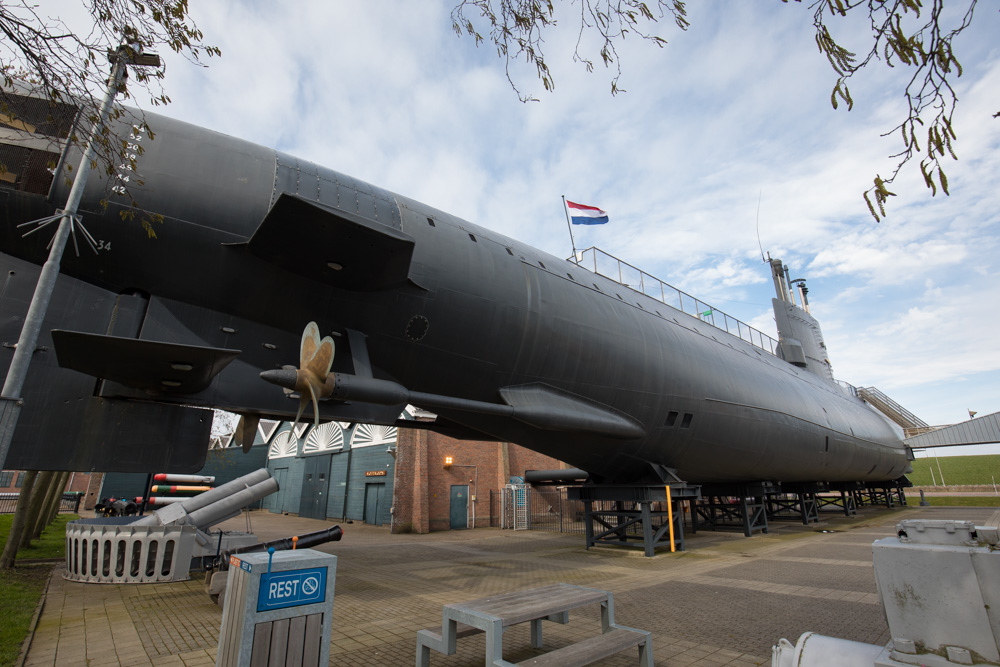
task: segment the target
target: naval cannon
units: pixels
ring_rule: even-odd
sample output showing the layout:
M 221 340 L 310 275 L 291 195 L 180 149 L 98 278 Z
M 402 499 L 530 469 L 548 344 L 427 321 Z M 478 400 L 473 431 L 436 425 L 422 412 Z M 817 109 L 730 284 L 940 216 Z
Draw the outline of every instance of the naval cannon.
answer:
M 75 581 L 99 583 L 143 583 L 187 580 L 193 563 L 224 551 L 255 544 L 258 539 L 250 533 L 220 532 L 217 537 L 208 533 L 212 526 L 238 515 L 242 509 L 279 489 L 278 484 L 266 469 L 259 470 L 180 502 L 174 503 L 141 518 L 127 517 L 81 519 L 67 524 L 66 578 Z

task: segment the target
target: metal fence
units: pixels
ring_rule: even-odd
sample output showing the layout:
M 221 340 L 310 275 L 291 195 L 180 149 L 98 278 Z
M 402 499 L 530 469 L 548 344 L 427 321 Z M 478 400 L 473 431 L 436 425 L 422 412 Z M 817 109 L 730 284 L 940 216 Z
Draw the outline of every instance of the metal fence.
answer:
M 59 512 L 79 513 L 79 507 L 83 494 L 74 492 L 72 493 L 64 493 L 60 503 Z M 13 514 L 17 504 L 19 493 L 0 493 L 0 514 Z
M 490 518 L 490 526 L 510 529 L 519 528 L 578 534 L 584 534 L 584 509 L 582 501 L 571 501 L 566 498 L 566 490 L 562 488 L 541 489 L 529 487 L 518 489 L 509 486 L 503 489 L 491 491 L 490 500 L 491 513 Z M 518 521 L 516 513 L 519 509 L 523 518 Z
M 579 253 L 579 266 L 617 282 L 634 291 L 641 293 L 739 338 L 771 354 L 777 354 L 778 342 L 770 336 L 649 274 L 642 270 L 595 247 L 591 247 Z

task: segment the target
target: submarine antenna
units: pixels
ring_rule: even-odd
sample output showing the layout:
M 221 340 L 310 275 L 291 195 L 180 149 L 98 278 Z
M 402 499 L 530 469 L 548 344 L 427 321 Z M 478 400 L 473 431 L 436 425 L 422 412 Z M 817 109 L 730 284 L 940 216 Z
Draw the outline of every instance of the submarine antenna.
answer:
M 767 263 L 768 261 L 764 256 L 764 252 L 762 246 L 759 230 L 759 215 L 762 192 L 760 189 L 759 194 L 757 210 L 756 219 L 756 230 L 759 248 L 760 248 L 762 260 L 763 263 Z

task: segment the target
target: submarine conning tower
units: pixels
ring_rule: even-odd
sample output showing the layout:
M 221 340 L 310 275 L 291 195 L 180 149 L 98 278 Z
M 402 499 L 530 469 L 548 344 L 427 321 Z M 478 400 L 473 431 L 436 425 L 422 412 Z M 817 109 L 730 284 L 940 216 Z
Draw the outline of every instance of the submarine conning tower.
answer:
M 770 262 L 776 295 L 772 302 L 779 340 L 778 349 L 778 356 L 791 364 L 805 369 L 818 376 L 834 382 L 832 368 L 828 356 L 826 345 L 818 322 L 809 312 L 808 291 L 804 279 L 790 279 L 788 268 L 780 259 L 771 259 Z

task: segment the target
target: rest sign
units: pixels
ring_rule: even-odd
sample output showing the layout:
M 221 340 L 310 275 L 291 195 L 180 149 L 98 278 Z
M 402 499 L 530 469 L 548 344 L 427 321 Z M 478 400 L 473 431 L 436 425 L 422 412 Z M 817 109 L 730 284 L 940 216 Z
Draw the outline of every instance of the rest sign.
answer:
M 257 606 L 257 612 L 325 602 L 327 567 L 267 573 L 261 575 Z

